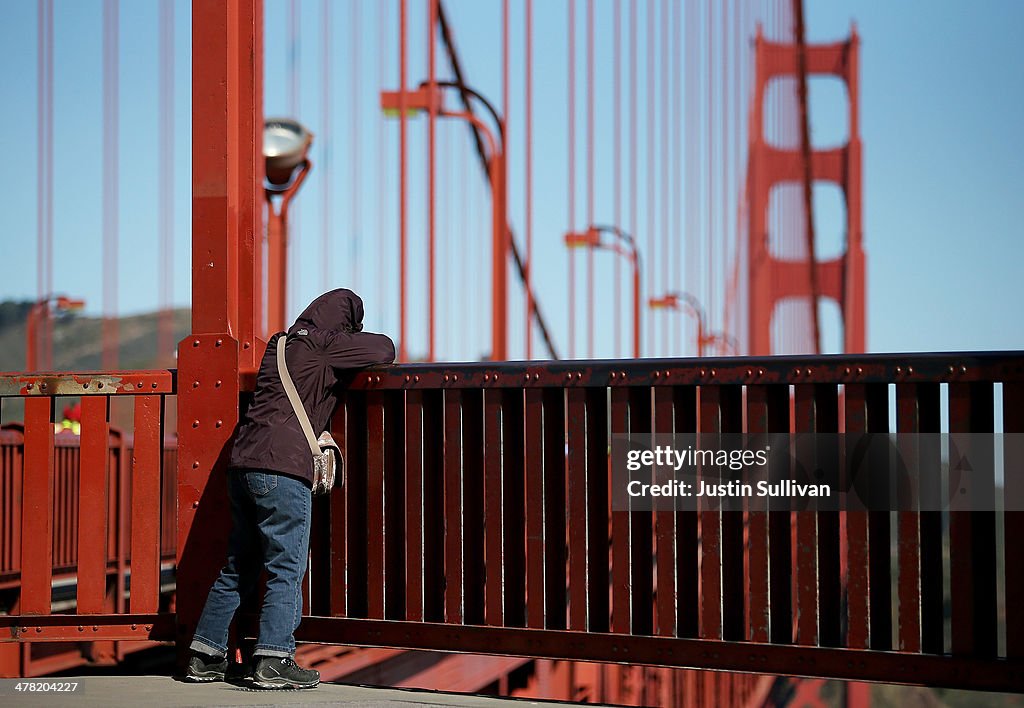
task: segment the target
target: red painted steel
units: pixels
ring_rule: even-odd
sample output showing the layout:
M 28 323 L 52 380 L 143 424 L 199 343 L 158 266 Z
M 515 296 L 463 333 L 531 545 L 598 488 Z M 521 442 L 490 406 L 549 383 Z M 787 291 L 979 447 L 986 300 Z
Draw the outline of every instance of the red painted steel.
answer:
M 916 631 L 901 617 L 903 643 L 894 655 L 888 651 L 888 632 L 904 610 L 890 606 L 889 545 L 870 538 L 881 527 L 877 519 L 866 519 L 864 542 L 842 541 L 840 514 L 805 513 L 794 540 L 809 547 L 797 553 L 797 615 L 791 614 L 791 514 L 743 517 L 708 509 L 676 514 L 669 534 L 660 514 L 609 512 L 604 490 L 608 413 L 616 430 L 695 430 L 756 431 L 887 429 L 888 381 L 919 386 L 920 406 L 931 427 L 931 392 L 942 382 L 953 384 L 952 412 L 956 409 L 957 386 L 966 388 L 977 411 L 993 410 L 991 381 L 1001 381 L 1010 390 L 1019 377 L 1020 355 L 931 355 L 705 360 L 699 366 L 680 360 L 455 365 L 427 364 L 380 369 L 355 376 L 345 401 L 346 420 L 363 420 L 378 394 L 406 393 L 395 401 L 406 413 L 384 414 L 382 436 L 411 415 L 423 415 L 423 460 L 444 429 L 444 449 L 433 479 L 443 483 L 445 499 L 429 500 L 426 470 L 422 506 L 405 501 L 401 518 L 384 516 L 384 539 L 393 524 L 415 525 L 419 515 L 432 543 L 445 549 L 444 615 L 434 614 L 434 621 L 362 624 L 355 620 L 309 619 L 306 639 L 330 638 L 310 626 L 344 627 L 346 642 L 479 652 L 487 636 L 488 650 L 523 656 L 634 662 L 735 670 L 779 671 L 786 655 L 785 673 L 892 681 L 897 662 L 920 681 L 938 685 L 1016 686 L 1014 659 L 962 648 L 949 657 L 906 649 Z M 851 582 L 860 577 L 862 604 L 846 606 L 849 632 L 841 629 L 843 568 Z M 646 678 L 648 696 L 672 696 L 679 683 L 671 674 L 653 672 Z M 973 519 L 971 542 L 977 558 L 994 558 L 995 540 Z M 349 492 L 360 489 L 370 459 L 349 448 Z M 350 552 L 372 540 L 357 533 L 367 522 L 353 518 L 346 531 Z M 992 598 L 987 582 L 954 574 L 950 579 Z M 742 694 L 740 683 L 707 683 L 720 696 Z M 425 576 L 437 564 L 424 565 L 423 593 L 442 580 Z M 994 636 L 985 621 L 974 628 L 975 637 Z M 538 487 L 544 514 L 530 513 Z M 758 524 L 768 532 L 766 545 L 753 537 Z M 671 578 L 675 580 L 675 603 L 664 597 Z M 514 497 L 520 488 L 528 494 L 521 512 Z M 504 452 L 499 466 L 492 457 L 499 438 Z M 343 590 L 354 601 L 361 591 L 351 583 Z M 512 629 L 517 613 L 531 630 Z M 358 574 L 359 559 L 354 557 L 345 572 Z M 525 570 L 512 570 L 521 551 Z M 743 386 L 747 391 L 745 419 L 741 405 Z M 717 550 L 707 539 L 718 531 Z M 896 525 L 898 542 L 907 525 Z M 795 395 L 790 423 L 790 386 Z M 800 646 L 790 646 L 796 628 Z M 837 385 L 846 385 L 842 402 Z
M 108 478 L 109 398 L 90 395 L 82 399 L 82 428 L 78 502 L 79 508 L 77 607 L 80 614 L 97 614 L 103 612 L 106 592 L 106 544 L 97 543 L 97 539 L 103 538 L 107 534 L 108 522 L 107 514 Z
M 135 428 L 132 460 L 131 551 L 132 590 L 130 608 L 133 613 L 145 614 L 157 612 L 159 604 L 160 566 L 161 476 L 163 428 L 163 402 L 159 396 L 141 396 L 135 400 Z
M 38 397 L 25 400 L 25 450 L 23 460 L 27 469 L 32 469 L 33 473 L 23 477 L 21 577 L 21 613 L 28 615 L 46 615 L 50 613 L 52 557 L 53 511 L 51 505 L 54 471 L 54 430 L 51 423 L 52 399 Z
M 209 481 L 220 479 L 226 462 L 223 451 L 238 419 L 240 373 L 263 354 L 251 339 L 256 309 L 252 301 L 238 301 L 255 269 L 253 234 L 260 231 L 256 180 L 252 178 L 256 155 L 261 153 L 256 126 L 261 126 L 262 86 L 257 82 L 262 30 L 255 22 L 262 10 L 259 0 L 234 0 L 224 3 L 202 0 L 192 5 L 193 51 L 192 71 L 193 149 L 192 334 L 179 344 L 179 364 L 183 385 L 178 401 L 179 463 L 177 478 L 178 502 L 178 573 L 177 630 L 182 643 L 191 636 L 207 591 L 217 571 L 227 533 L 226 489 Z M 196 522 L 203 528 L 202 534 L 190 533 Z
M 813 150 L 810 159 L 810 171 L 814 180 L 834 182 L 843 190 L 846 204 L 847 251 L 834 260 L 817 262 L 814 271 L 817 284 L 814 288 L 807 277 L 809 270 L 803 262 L 776 259 L 768 252 L 768 207 L 772 189 L 782 182 L 797 182 L 803 179 L 802 162 L 799 151 L 774 147 L 766 142 L 764 124 L 766 87 L 772 80 L 798 74 L 801 53 L 796 45 L 775 43 L 765 39 L 759 30 L 755 40 L 755 72 L 753 101 L 748 130 L 749 148 L 747 174 L 747 196 L 750 206 L 747 216 L 748 314 L 749 327 L 746 348 L 753 355 L 763 355 L 771 353 L 771 322 L 778 303 L 786 298 L 809 297 L 815 292 L 839 303 L 843 316 L 844 334 L 843 347 L 846 352 L 863 352 L 866 346 L 865 259 L 862 242 L 861 145 L 859 130 L 859 86 L 858 82 L 859 38 L 855 30 L 848 41 L 834 44 L 806 46 L 806 73 L 810 75 L 834 75 L 845 82 L 849 99 L 849 142 L 844 146 L 830 150 Z
M 677 601 L 675 556 L 677 552 L 676 545 L 678 536 L 675 525 L 676 513 L 672 511 L 660 511 L 655 513 L 656 535 L 656 571 L 657 635 L 662 636 L 675 636 L 677 631 L 676 620 Z M 665 386 L 654 387 L 654 433 L 671 434 L 674 430 L 672 389 Z M 686 543 L 692 539 L 679 538 L 679 542 Z

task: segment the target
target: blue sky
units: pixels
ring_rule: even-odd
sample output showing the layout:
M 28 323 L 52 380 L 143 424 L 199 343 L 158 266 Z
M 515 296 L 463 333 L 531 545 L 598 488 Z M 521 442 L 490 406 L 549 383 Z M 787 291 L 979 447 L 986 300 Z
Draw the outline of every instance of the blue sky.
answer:
M 855 20 L 861 36 L 861 135 L 864 145 L 865 246 L 868 254 L 868 348 L 873 351 L 1024 348 L 1024 281 L 1018 273 L 1024 252 L 1024 229 L 1016 209 L 1024 184 L 1024 57 L 1017 35 L 1024 22 L 1024 4 L 1012 0 L 983 2 L 807 3 L 809 41 L 840 40 Z M 296 201 L 294 264 L 321 259 L 323 205 L 331 204 L 327 280 L 317 265 L 292 274 L 291 315 L 326 287 L 352 286 L 367 299 L 367 327 L 397 336 L 395 192 L 397 125 L 381 122 L 377 107 L 380 6 L 388 7 L 383 85 L 396 86 L 396 3 L 359 2 L 359 24 L 353 27 L 351 1 L 331 1 L 330 124 L 322 125 L 321 0 L 300 0 L 297 50 L 290 54 L 288 0 L 266 1 L 266 111 L 269 116 L 292 113 L 290 77 L 299 75 L 297 116 L 316 133 L 313 174 Z M 100 313 L 104 271 L 101 264 L 102 3 L 98 0 L 55 0 L 55 290 L 86 298 L 89 313 Z M 120 4 L 120 242 L 118 311 L 129 314 L 157 307 L 157 1 L 145 0 Z M 567 2 L 534 2 L 534 243 L 536 288 L 563 355 L 568 352 L 567 255 L 561 239 L 567 227 Z M 438 166 L 439 358 L 472 360 L 488 349 L 487 266 L 489 198 L 461 125 L 443 121 L 438 128 L 438 148 L 450 157 Z M 0 298 L 33 298 L 36 291 L 36 3 L 5 0 L 0 42 L 5 67 L 6 120 L 0 150 L 10 163 L 0 221 L 9 265 Z M 179 0 L 175 9 L 175 304 L 189 301 L 190 80 L 189 3 Z M 469 82 L 501 107 L 500 1 L 452 0 L 446 3 Z M 596 0 L 595 221 L 611 222 L 615 211 L 612 169 L 612 1 Z M 425 350 L 425 120 L 410 122 L 410 352 Z M 525 230 L 523 129 L 522 2 L 512 1 L 510 219 L 521 243 Z M 689 288 L 704 298 L 716 327 L 722 326 L 721 277 L 693 276 L 684 240 L 653 257 L 651 292 Z M 625 341 L 612 342 L 613 260 L 604 254 L 596 259 L 595 347 L 587 351 L 583 307 L 576 310 L 576 355 L 612 356 L 626 351 Z M 646 188 L 646 86 L 640 83 L 639 240 L 645 244 L 650 204 L 658 235 L 672 229 L 674 201 L 687 206 L 685 181 L 669 197 Z M 814 143 L 832 144 L 845 136 L 845 98 L 837 83 L 818 79 L 811 84 Z M 585 1 L 577 1 L 577 140 L 576 227 L 585 225 Z M 417 83 L 425 74 L 424 3 L 410 0 L 409 83 Z M 841 215 L 835 193 L 819 190 L 819 248 L 833 251 L 841 238 Z M 650 317 L 656 354 L 693 354 L 693 345 L 659 314 Z M 511 287 L 511 357 L 523 357 L 522 290 Z M 659 102 L 655 125 L 657 165 L 661 170 L 661 134 L 675 125 Z M 577 257 L 578 305 L 584 298 L 585 255 Z M 649 7 L 661 13 L 662 3 L 639 3 L 642 40 Z M 719 190 L 712 196 L 716 214 L 728 213 Z M 766 2 L 747 4 L 751 12 L 767 15 Z M 324 199 L 324 173 L 330 171 L 330 200 Z M 691 248 L 703 255 L 706 233 Z M 724 243 L 720 216 L 714 244 Z M 827 342 L 835 338 L 835 327 L 827 320 Z M 358 146 L 351 141 L 353 122 L 359 127 Z M 695 181 L 699 204 L 708 198 Z M 353 49 L 361 71 L 353 73 Z M 623 220 L 631 220 L 623 197 Z

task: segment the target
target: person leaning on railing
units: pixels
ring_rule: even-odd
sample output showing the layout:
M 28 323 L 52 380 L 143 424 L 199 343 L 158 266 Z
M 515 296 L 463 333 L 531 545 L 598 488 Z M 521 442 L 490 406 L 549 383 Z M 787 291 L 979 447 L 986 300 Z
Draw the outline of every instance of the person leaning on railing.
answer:
M 277 361 L 277 340 L 286 334 L 285 357 L 286 366 L 314 431 L 325 431 L 338 402 L 334 390 L 343 371 L 395 361 L 395 347 L 389 336 L 362 332 L 363 303 L 350 289 L 335 289 L 313 300 L 287 332 L 271 336 L 258 372 L 254 400 L 238 426 L 229 461 L 228 485 L 233 527 L 228 543 L 228 559 L 211 589 L 193 638 L 186 678 L 193 681 L 224 680 L 228 665 L 226 656 L 229 626 L 238 607 L 256 585 L 261 568 L 267 571 L 266 591 L 261 610 L 253 672 L 246 679 L 258 688 L 313 688 L 319 684 L 319 672 L 296 666 L 294 632 L 301 618 L 302 602 L 301 582 L 305 573 L 310 532 L 311 496 L 314 473 L 310 447 L 284 388 Z

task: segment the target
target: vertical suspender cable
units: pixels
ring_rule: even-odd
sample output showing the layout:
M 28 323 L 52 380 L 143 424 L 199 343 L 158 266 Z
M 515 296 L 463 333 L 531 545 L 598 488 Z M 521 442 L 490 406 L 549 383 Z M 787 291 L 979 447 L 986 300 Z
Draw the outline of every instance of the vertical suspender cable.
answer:
M 686 58 L 685 89 L 686 97 L 684 123 L 686 151 L 685 200 L 686 210 L 686 274 L 685 289 L 692 293 L 698 289 L 700 244 L 699 215 L 699 181 L 698 170 L 700 155 L 700 146 L 698 140 L 699 117 L 697 111 L 699 101 L 698 82 L 699 49 L 697 27 L 699 16 L 699 8 L 695 2 L 686 3 Z M 683 329 L 690 327 L 688 322 Z
M 721 149 L 721 187 L 720 200 L 721 222 L 719 270 L 719 280 L 722 296 L 722 320 L 724 323 L 724 303 L 727 280 L 728 247 L 731 219 L 731 194 L 730 181 L 731 173 L 730 166 L 729 93 L 730 89 L 729 32 L 730 27 L 729 18 L 730 5 L 729 0 L 723 0 L 721 7 L 721 45 L 720 50 L 721 60 L 719 81 L 720 97 L 720 116 L 719 120 Z
M 806 245 L 811 297 L 811 310 L 813 345 L 813 353 L 821 354 L 821 336 L 818 310 L 819 292 L 817 269 L 813 203 L 813 190 L 812 151 L 810 142 L 805 31 L 802 0 L 793 0 L 797 49 L 798 81 L 798 89 L 802 162 L 803 170 L 803 190 Z
M 502 0 L 502 101 L 501 152 L 501 190 L 499 195 L 504 222 L 502 225 L 501 254 L 502 281 L 507 289 L 507 279 L 510 233 L 509 224 L 509 197 L 511 190 L 508 177 L 510 153 L 510 136 L 511 114 L 509 76 L 509 55 L 510 51 L 509 32 L 509 0 Z M 508 342 L 508 299 L 506 293 L 505 310 L 502 314 L 503 341 Z M 525 314 L 527 322 L 530 317 L 528 310 Z
M 569 36 L 568 49 L 568 141 L 568 204 L 569 220 L 568 231 L 573 232 L 575 228 L 575 42 L 575 0 L 569 0 L 568 13 L 568 32 Z M 575 251 L 569 251 L 569 359 L 575 358 Z
M 587 8 L 587 126 L 587 229 L 594 223 L 594 174 L 595 170 L 594 135 L 594 2 L 588 2 Z M 594 352 L 594 248 L 587 248 L 587 356 L 592 359 Z
M 287 47 L 289 93 L 289 109 L 290 116 L 297 119 L 300 112 L 300 82 L 299 65 L 300 57 L 299 22 L 299 0 L 290 0 L 287 27 L 288 36 Z M 288 287 L 283 289 L 285 298 L 284 319 L 288 321 L 289 301 L 295 302 L 299 283 L 298 273 L 301 260 L 300 254 L 300 209 L 295 209 L 290 213 L 287 231 L 289 241 L 283 246 L 289 253 L 287 264 L 288 272 L 282 272 L 282 276 L 286 278 Z
M 619 24 L 621 17 L 621 9 L 620 0 L 613 0 L 611 30 L 613 34 L 613 123 L 612 137 L 613 155 L 613 210 L 613 223 L 617 228 L 622 226 L 621 163 L 621 31 Z M 614 265 L 614 355 L 618 359 L 621 355 L 621 258 L 615 258 Z
M 352 282 L 357 292 L 361 286 L 360 278 L 361 270 L 362 210 L 361 149 L 361 66 L 362 38 L 360 4 L 359 0 L 353 0 L 351 8 L 352 16 L 350 21 L 351 35 L 350 41 L 352 74 L 351 93 L 351 116 L 350 131 L 351 149 L 349 158 L 350 170 L 350 181 L 352 193 L 351 234 L 353 275 Z
M 118 324 L 117 320 L 118 302 L 118 192 L 119 181 L 118 170 L 119 101 L 118 90 L 118 39 L 119 33 L 118 0 L 105 0 L 103 11 L 104 18 L 103 67 L 104 126 L 103 139 L 103 186 L 104 286 L 103 367 L 108 370 L 118 368 Z
M 638 160 L 637 119 L 637 12 L 636 3 L 629 3 L 630 14 L 630 98 L 629 102 L 630 144 L 630 232 L 634 239 L 634 246 L 639 246 L 638 227 L 638 208 L 637 164 Z M 645 254 L 648 262 L 653 262 L 649 254 Z M 645 307 L 640 311 L 646 311 Z
M 377 220 L 378 273 L 377 277 L 378 293 L 378 306 L 382 319 L 389 311 L 389 303 L 387 295 L 390 291 L 387 265 L 389 252 L 390 234 L 388 227 L 388 181 L 387 156 L 389 152 L 388 136 L 384 129 L 385 117 L 382 112 L 378 112 L 375 124 L 377 149 L 381 159 L 374 161 L 377 171 Z M 376 66 L 376 86 L 384 86 L 387 72 L 387 38 L 388 10 L 390 3 L 384 2 L 377 4 L 378 51 Z
M 532 338 L 533 286 L 532 282 L 533 262 L 532 244 L 533 240 L 532 181 L 532 60 L 532 0 L 526 0 L 525 5 L 525 162 L 525 184 L 526 288 L 525 343 L 527 360 L 532 359 Z
M 406 305 L 407 275 L 407 234 L 406 211 L 407 181 L 406 171 L 407 139 L 406 93 L 407 69 L 406 63 L 407 51 L 406 42 L 407 26 L 407 0 L 399 0 L 400 15 L 399 24 L 399 139 L 399 230 L 400 252 L 400 295 L 399 299 L 400 321 L 400 338 L 398 359 L 401 363 L 407 360 L 408 347 Z
M 54 252 L 54 46 L 54 9 L 53 0 L 48 0 L 46 30 L 47 34 L 46 93 L 47 116 L 46 131 L 46 153 L 47 157 L 46 180 L 47 205 L 46 222 L 46 253 L 46 287 L 48 293 L 52 293 L 54 286 L 53 270 Z M 48 369 L 53 369 L 53 320 L 47 316 L 45 329 L 46 345 L 46 360 Z
M 662 150 L 658 150 L 662 164 L 662 239 L 665 250 L 662 256 L 662 291 L 668 290 L 671 286 L 669 278 L 670 269 L 669 264 L 672 259 L 672 250 L 675 237 L 669 226 L 669 201 L 671 193 L 669 189 L 669 168 L 671 164 L 671 155 L 669 135 L 669 119 L 672 104 L 670 100 L 669 75 L 672 70 L 672 56 L 669 46 L 669 0 L 662 0 L 662 92 Z M 669 337 L 670 327 L 667 319 L 662 317 L 662 356 L 669 356 Z
M 706 23 L 707 101 L 707 221 L 707 268 L 705 276 L 707 282 L 706 297 L 703 303 L 707 318 L 706 324 L 710 327 L 714 323 L 715 265 L 716 224 L 715 213 L 716 209 L 715 198 L 715 136 L 714 125 L 716 117 L 714 104 L 715 100 L 714 41 L 714 14 L 715 0 L 708 2 Z
M 647 258 L 649 263 L 653 264 L 657 262 L 655 231 L 656 194 L 654 181 L 655 177 L 655 162 L 654 158 L 655 140 L 654 76 L 655 78 L 654 53 L 656 36 L 655 32 L 654 3 L 647 4 L 647 33 L 646 37 L 647 53 L 646 71 L 647 87 L 647 127 L 646 136 L 647 158 L 646 200 L 647 204 Z M 653 353 L 654 347 L 654 329 L 653 325 L 647 329 L 647 350 Z M 651 275 L 648 279 L 648 295 L 650 295 L 655 268 L 650 268 Z
M 427 361 L 435 361 L 436 279 L 436 137 L 436 111 L 432 101 L 428 110 L 427 201 L 428 211 L 428 333 Z M 433 91 L 436 78 L 436 48 L 435 35 L 437 16 L 437 0 L 428 0 L 428 24 L 426 36 L 428 71 L 428 81 Z
M 172 302 L 173 294 L 174 156 L 174 4 L 173 0 L 160 0 L 159 66 L 159 108 L 158 125 L 160 149 L 158 220 L 160 255 L 159 283 L 160 305 L 158 335 L 158 362 L 170 361 L 173 356 L 173 315 Z
M 331 150 L 333 139 L 333 131 L 331 127 L 331 61 L 330 0 L 321 0 L 321 123 L 318 136 L 322 149 L 322 162 L 321 175 L 322 185 L 321 208 L 321 243 L 320 266 L 321 292 L 327 292 L 329 284 L 329 245 L 331 229 L 331 209 L 332 201 L 330 176 L 333 171 Z
M 683 274 L 683 263 L 684 233 L 682 221 L 682 160 L 681 125 L 683 118 L 681 95 L 681 73 L 682 69 L 681 36 L 681 27 L 682 7 L 675 5 L 673 19 L 672 61 L 673 103 L 672 117 L 673 143 L 672 155 L 673 163 L 673 189 L 672 193 L 673 213 L 671 234 L 676 243 L 674 269 L 677 279 Z M 673 319 L 673 336 L 672 353 L 675 357 L 682 354 L 682 319 L 677 317 Z
M 53 230 L 53 15 L 52 0 L 39 0 L 37 11 L 37 225 L 37 301 L 41 303 L 43 318 L 36 335 L 36 341 L 32 343 L 38 353 L 35 364 L 42 369 L 52 369 L 52 321 L 49 315 L 49 303 L 42 302 L 52 294 Z

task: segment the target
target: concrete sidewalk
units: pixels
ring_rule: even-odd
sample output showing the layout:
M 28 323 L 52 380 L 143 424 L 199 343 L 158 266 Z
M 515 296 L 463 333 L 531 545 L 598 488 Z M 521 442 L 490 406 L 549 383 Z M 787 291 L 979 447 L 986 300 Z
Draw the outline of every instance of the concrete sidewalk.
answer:
M 15 691 L 18 679 L 0 680 L 0 706 L 58 706 L 67 705 L 112 708 L 120 706 L 176 707 L 193 706 L 304 706 L 355 705 L 372 707 L 457 706 L 492 708 L 556 705 L 551 703 L 406 689 L 383 688 L 337 684 L 321 684 L 317 689 L 303 690 L 269 691 L 248 690 L 222 682 L 202 684 L 186 683 L 168 676 L 102 676 L 69 677 L 26 679 L 26 683 L 64 684 L 78 682 L 77 692 Z

